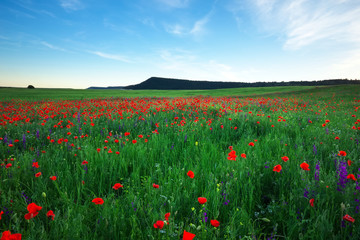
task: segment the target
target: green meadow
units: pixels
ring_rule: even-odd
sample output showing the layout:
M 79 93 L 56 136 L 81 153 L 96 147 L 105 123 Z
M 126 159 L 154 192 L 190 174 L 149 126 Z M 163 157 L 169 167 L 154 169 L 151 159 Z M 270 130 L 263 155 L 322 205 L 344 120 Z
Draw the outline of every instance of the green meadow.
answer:
M 344 86 L 249 88 L 191 91 L 150 91 L 0 88 L 0 232 L 20 233 L 23 239 L 254 239 L 360 239 L 360 148 L 360 88 L 357 84 Z
M 302 86 L 296 87 L 274 87 L 244 88 L 216 89 L 218 90 L 121 90 L 75 89 L 46 89 L 42 88 L 38 89 L 14 88 L 0 88 L 0 100 L 8 100 L 16 98 L 27 100 L 33 100 L 33 101 L 45 99 L 58 99 L 56 100 L 67 99 L 78 100 L 90 98 L 129 97 L 175 97 L 198 96 L 200 95 L 205 96 L 242 96 L 261 95 L 279 93 L 288 93 L 316 89 L 316 87 Z

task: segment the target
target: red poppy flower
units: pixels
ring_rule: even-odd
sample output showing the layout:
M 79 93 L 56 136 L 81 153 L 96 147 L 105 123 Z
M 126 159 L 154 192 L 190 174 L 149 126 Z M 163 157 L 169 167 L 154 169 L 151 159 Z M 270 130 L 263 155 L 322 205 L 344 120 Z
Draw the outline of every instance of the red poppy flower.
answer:
M 14 145 L 13 144 L 9 144 L 8 147 L 13 147 Z
M 129 132 L 125 132 L 124 135 L 125 136 L 127 136 L 131 134 Z
M 24 216 L 26 220 L 28 220 L 32 218 L 33 218 L 38 215 L 39 211 L 43 208 L 42 207 L 37 205 L 34 203 L 30 203 L 27 207 L 28 213 Z
M 286 156 L 282 156 L 284 157 L 281 157 L 284 162 L 286 162 L 290 159 Z
M 158 220 L 155 224 L 154 222 L 154 226 L 153 224 L 154 228 L 157 228 L 162 229 L 164 225 L 164 221 L 160 220 Z
M 280 172 L 282 168 L 281 165 L 276 165 L 273 169 L 273 171 L 278 172 Z
M 198 200 L 199 203 L 201 204 L 205 204 L 207 201 L 207 199 L 203 197 L 199 197 Z
M 117 189 L 124 187 L 119 183 L 117 183 L 113 185 L 115 186 L 111 187 L 116 190 L 119 190 Z
M 314 207 L 314 199 L 310 199 L 309 202 L 310 206 L 313 207 Z
M 55 216 L 55 215 L 53 211 L 51 210 L 49 210 L 46 215 L 47 217 L 51 217 L 52 219 L 53 221 Z
M 13 165 L 11 163 L 7 163 L 9 164 L 6 164 L 5 168 L 9 168 Z
M 343 220 L 353 223 L 355 222 L 355 219 L 350 216 L 351 215 L 346 214 L 343 218 Z
M 169 221 L 170 213 L 171 212 L 165 214 L 165 220 L 168 221 Z
M 255 143 L 251 142 L 247 145 L 252 146 L 254 146 L 254 144 Z
M 14 234 L 10 234 L 12 233 L 9 231 L 5 231 L 2 233 L 1 240 L 21 240 L 22 235 L 18 233 Z
M 244 153 L 242 153 L 241 156 L 242 158 L 246 158 L 246 154 Z
M 310 171 L 309 166 L 310 165 L 305 162 L 302 162 L 304 163 L 300 164 L 300 166 L 303 170 Z
M 237 158 L 236 153 L 233 149 L 232 151 L 230 151 L 229 155 L 228 153 L 228 158 L 226 159 L 236 161 L 236 156 Z
M 2 210 L 0 213 L 0 221 L 2 217 L 2 216 L 4 213 Z
M 97 205 L 102 205 L 104 202 L 105 201 L 101 198 L 96 198 L 91 201 Z
M 32 167 L 39 168 L 38 162 L 33 162 L 32 165 Z
M 39 172 L 35 174 L 35 177 L 39 177 L 43 174 L 40 172 Z
M 58 178 L 55 176 L 51 176 L 50 179 L 54 181 Z
M 135 140 L 132 140 L 133 145 L 134 144 L 137 143 L 137 140 L 133 139 Z
M 40 211 L 42 208 L 43 207 L 36 205 L 38 204 L 33 203 L 30 203 L 27 207 L 28 212 L 33 213 Z
M 82 163 L 82 165 L 84 165 L 88 164 L 88 161 L 84 160 Z
M 339 151 L 338 157 L 339 156 L 346 156 L 347 155 L 345 151 Z
M 192 240 L 196 235 L 192 233 L 188 232 L 187 233 L 184 229 L 183 238 L 183 240 Z
M 158 185 L 154 183 L 153 184 L 153 188 L 159 188 L 159 185 Z
M 357 180 L 354 175 L 355 174 L 349 174 L 348 176 L 347 174 L 347 179 L 351 179 L 352 180 L 357 181 Z
M 194 178 L 194 174 L 190 169 L 187 173 L 187 174 L 190 178 Z
M 352 162 L 353 161 L 349 160 L 347 162 L 349 167 L 350 165 L 351 167 Z
M 335 140 L 339 140 L 340 139 L 337 135 L 335 138 Z
M 220 223 L 219 221 L 215 220 L 211 220 L 210 222 L 212 226 L 217 227 L 215 228 L 219 227 Z

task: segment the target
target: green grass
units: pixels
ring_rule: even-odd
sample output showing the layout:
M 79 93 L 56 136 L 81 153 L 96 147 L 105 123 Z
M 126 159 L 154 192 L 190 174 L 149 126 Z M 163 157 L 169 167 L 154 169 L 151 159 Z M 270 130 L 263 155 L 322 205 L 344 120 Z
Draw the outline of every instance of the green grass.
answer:
M 15 88 L 0 88 L 0 100 L 7 100 L 16 98 L 35 101 L 45 99 L 80 99 L 96 98 L 100 97 L 104 98 L 117 97 L 165 97 L 198 96 L 200 95 L 205 96 L 248 96 L 258 94 L 262 94 L 285 93 L 297 91 L 304 91 L 312 89 L 316 87 L 300 86 L 298 87 L 270 87 L 248 88 L 236 88 L 212 90 L 104 90 L 82 89 L 37 89 Z
M 346 178 L 349 173 L 360 179 L 360 130 L 351 129 L 359 126 L 360 90 L 358 86 L 333 86 L 317 88 L 254 88 L 205 91 L 135 91 L 89 90 L 1 89 L 0 116 L 0 211 L 4 212 L 0 221 L 0 233 L 9 229 L 12 233 L 21 233 L 24 239 L 182 239 L 184 230 L 195 234 L 197 239 L 257 239 L 360 239 L 359 212 L 360 186 L 358 182 Z M 29 220 L 24 218 L 31 201 L 42 207 L 37 216 Z M 153 228 L 156 221 L 165 219 L 164 214 L 171 213 L 168 223 L 161 229 Z M 229 145 L 236 151 L 236 161 L 228 161 Z M 342 221 L 346 213 L 355 218 L 355 223 Z M 309 164 L 310 171 L 302 170 L 299 165 L 305 161 Z M 50 209 L 55 213 L 54 222 L 45 215 Z M 104 204 L 96 205 L 91 201 L 95 198 L 103 198 Z M 221 223 L 216 229 L 209 222 L 215 219 Z M 116 191 L 111 187 L 117 182 L 124 186 Z M 281 172 L 274 172 L 273 167 L 279 164 L 283 167 Z M 207 197 L 205 205 L 199 204 L 198 197 Z M 186 175 L 189 169 L 195 173 L 193 180 Z M 151 98 L 154 96 L 173 96 L 170 98 Z M 338 156 L 339 151 L 345 151 L 347 156 Z M 309 205 L 309 199 L 314 199 L 314 208 Z M 56 181 L 49 180 L 49 176 L 58 176 Z M 282 156 L 289 156 L 289 161 L 283 162 Z M 34 162 L 38 162 L 39 168 L 32 167 Z M 43 173 L 40 177 L 34 177 L 37 172 Z M 153 188 L 153 183 L 159 184 L 159 188 Z M 8 101 L 17 98 L 24 101 Z M 237 97 L 215 97 L 224 95 Z M 193 97 L 200 95 L 213 97 Z M 243 152 L 247 158 L 240 157 Z M 85 159 L 89 164 L 83 165 Z

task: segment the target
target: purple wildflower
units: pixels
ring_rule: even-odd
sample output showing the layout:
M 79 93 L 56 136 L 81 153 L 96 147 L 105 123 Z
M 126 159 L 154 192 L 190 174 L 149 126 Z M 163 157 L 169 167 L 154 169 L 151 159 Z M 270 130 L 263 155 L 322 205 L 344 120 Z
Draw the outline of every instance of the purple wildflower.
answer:
M 313 150 L 315 156 L 317 153 L 317 149 L 315 144 L 313 146 Z
M 204 212 L 204 216 L 203 221 L 204 222 L 206 223 L 208 220 L 207 214 L 208 213 Z M 205 209 L 206 208 L 202 209 L 205 210 Z
M 337 183 L 338 187 L 337 190 L 341 192 L 343 192 L 346 186 L 347 181 L 348 183 L 347 175 L 347 171 L 346 167 L 347 165 L 346 161 L 341 161 L 341 159 L 338 163 L 337 170 L 338 177 L 339 182 Z
M 309 191 L 305 188 L 304 191 L 304 197 L 307 198 L 308 198 Z
M 26 148 L 26 136 L 27 135 L 23 134 L 23 146 L 25 150 Z
M 315 168 L 315 170 L 316 168 L 314 177 L 316 181 L 319 181 L 320 167 L 320 162 L 318 161 Z

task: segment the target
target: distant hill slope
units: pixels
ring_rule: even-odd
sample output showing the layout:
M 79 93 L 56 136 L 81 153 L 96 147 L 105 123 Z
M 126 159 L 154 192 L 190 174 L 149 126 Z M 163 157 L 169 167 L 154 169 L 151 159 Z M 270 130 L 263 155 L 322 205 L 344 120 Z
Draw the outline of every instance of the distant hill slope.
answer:
M 223 82 L 201 81 L 186 80 L 155 77 L 151 77 L 145 81 L 135 85 L 131 85 L 123 88 L 125 89 L 142 90 L 156 89 L 157 90 L 190 90 L 213 89 L 230 88 L 253 87 L 262 87 L 285 86 L 306 86 L 329 85 L 355 84 L 360 84 L 360 80 L 335 79 L 331 80 L 313 81 L 304 81 L 282 82 L 257 82 L 253 83 L 235 82 Z
M 222 82 L 186 80 L 182 79 L 176 79 L 156 77 L 152 77 L 138 84 L 122 87 L 118 86 L 102 87 L 90 87 L 87 89 L 108 89 L 141 90 L 199 90 L 214 89 L 231 88 L 254 87 L 264 87 L 287 86 L 311 86 L 332 85 L 355 84 L 360 84 L 360 80 L 336 79 L 329 80 L 311 81 L 303 81 L 281 82 L 257 82 L 253 83 L 237 82 Z

